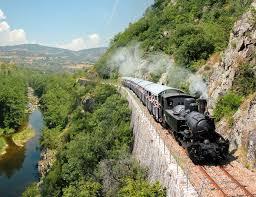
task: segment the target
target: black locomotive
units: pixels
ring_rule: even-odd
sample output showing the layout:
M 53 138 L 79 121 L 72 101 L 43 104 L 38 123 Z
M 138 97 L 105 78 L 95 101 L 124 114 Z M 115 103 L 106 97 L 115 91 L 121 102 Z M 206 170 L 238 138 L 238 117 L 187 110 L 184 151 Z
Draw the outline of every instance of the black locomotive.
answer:
M 229 141 L 224 139 L 222 136 L 215 131 L 214 119 L 210 117 L 206 110 L 207 103 L 205 99 L 196 99 L 193 96 L 186 94 L 181 90 L 158 84 L 140 79 L 129 77 L 122 77 L 122 84 L 132 90 L 138 97 L 157 121 L 161 123 L 163 127 L 168 127 L 178 143 L 186 149 L 191 160 L 196 164 L 219 164 L 226 160 L 228 153 L 229 145 Z

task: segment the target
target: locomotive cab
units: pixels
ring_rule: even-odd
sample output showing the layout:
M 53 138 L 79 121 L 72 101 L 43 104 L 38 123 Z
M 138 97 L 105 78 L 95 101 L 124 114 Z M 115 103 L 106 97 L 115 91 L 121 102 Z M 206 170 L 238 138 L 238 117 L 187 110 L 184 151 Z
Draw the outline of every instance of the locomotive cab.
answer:
M 186 124 L 185 121 L 184 115 L 180 115 L 185 113 L 185 109 L 184 105 L 185 99 L 189 98 L 193 99 L 194 97 L 191 96 L 183 93 L 179 93 L 175 92 L 177 93 L 168 93 L 163 95 L 162 100 L 162 105 L 164 106 L 163 117 L 164 115 L 163 123 L 168 125 L 174 132 L 177 132 L 182 129 L 184 130 L 184 128 L 181 128 Z

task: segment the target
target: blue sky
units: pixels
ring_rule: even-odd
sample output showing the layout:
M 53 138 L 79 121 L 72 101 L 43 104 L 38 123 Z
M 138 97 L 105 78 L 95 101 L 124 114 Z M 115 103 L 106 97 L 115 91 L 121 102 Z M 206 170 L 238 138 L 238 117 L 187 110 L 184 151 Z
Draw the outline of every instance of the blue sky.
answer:
M 56 46 L 76 50 L 100 46 L 106 46 L 112 37 L 119 32 L 124 30 L 130 22 L 133 22 L 141 17 L 147 8 L 152 4 L 154 0 L 7 0 L 0 3 L 0 45 L 11 45 L 25 43 L 36 43 L 51 46 Z

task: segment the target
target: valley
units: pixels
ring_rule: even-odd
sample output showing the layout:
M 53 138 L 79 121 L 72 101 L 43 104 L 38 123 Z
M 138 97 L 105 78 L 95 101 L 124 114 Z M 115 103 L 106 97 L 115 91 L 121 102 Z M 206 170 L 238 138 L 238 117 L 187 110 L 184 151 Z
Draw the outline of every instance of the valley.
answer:
M 127 197 L 162 197 L 255 196 L 256 177 L 256 0 L 191 0 L 91 1 L 63 2 L 57 5 L 55 1 L 46 0 L 39 3 L 19 2 L 16 7 L 5 1 L 0 11 L 0 196 L 7 197 Z

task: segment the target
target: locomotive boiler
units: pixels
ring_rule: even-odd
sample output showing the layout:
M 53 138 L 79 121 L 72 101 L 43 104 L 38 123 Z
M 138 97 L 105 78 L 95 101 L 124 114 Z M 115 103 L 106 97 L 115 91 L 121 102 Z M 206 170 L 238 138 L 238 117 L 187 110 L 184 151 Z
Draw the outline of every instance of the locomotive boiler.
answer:
M 221 135 L 216 132 L 214 120 L 206 111 L 206 107 L 207 103 L 205 99 L 195 99 L 193 96 L 186 94 L 181 90 L 158 84 L 140 79 L 128 77 L 123 77 L 122 82 L 124 86 L 130 88 L 138 97 L 147 108 L 157 122 L 161 123 L 163 127 L 168 128 L 171 134 L 173 135 L 180 145 L 186 149 L 191 160 L 196 164 L 217 164 L 226 160 L 228 153 L 229 141 L 224 139 Z

